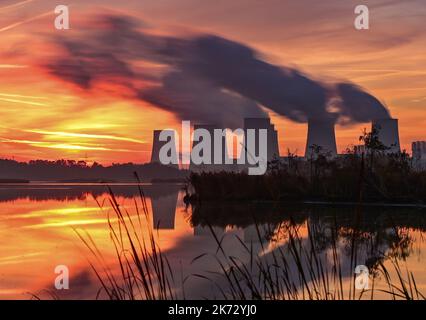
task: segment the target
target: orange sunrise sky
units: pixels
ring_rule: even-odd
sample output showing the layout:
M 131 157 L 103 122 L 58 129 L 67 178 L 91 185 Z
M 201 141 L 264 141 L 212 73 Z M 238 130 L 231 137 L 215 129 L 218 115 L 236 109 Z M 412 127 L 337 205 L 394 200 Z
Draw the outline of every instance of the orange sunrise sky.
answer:
M 140 20 L 150 32 L 165 35 L 213 34 L 241 43 L 258 51 L 263 59 L 275 65 L 298 68 L 313 79 L 324 81 L 349 81 L 358 85 L 376 97 L 388 107 L 393 118 L 399 118 L 401 146 L 411 153 L 411 141 L 426 140 L 426 8 L 424 0 L 401 1 L 387 0 L 362 1 L 358 0 L 292 1 L 279 0 L 261 1 L 257 0 L 209 1 L 192 0 L 130 1 L 91 1 L 69 0 L 71 30 L 55 30 L 54 25 L 54 9 L 58 2 L 47 0 L 0 0 L 0 158 L 12 158 L 22 161 L 34 159 L 67 159 L 95 161 L 105 164 L 116 162 L 144 162 L 150 160 L 152 129 L 179 128 L 180 120 L 175 115 L 147 102 L 115 94 L 122 89 L 105 83 L 91 90 L 84 90 L 50 74 L 43 66 L 55 57 L 60 57 L 61 53 L 54 42 L 69 37 L 79 37 L 88 30 L 97 30 L 96 17 L 103 14 L 125 15 Z M 270 112 L 272 120 L 278 130 L 281 155 L 285 155 L 288 148 L 303 156 L 308 125 L 293 122 Z M 336 127 L 336 135 L 339 152 L 352 144 L 356 144 L 363 128 L 370 128 L 369 122 Z M 370 10 L 370 30 L 357 31 L 354 27 L 354 7 L 360 3 L 367 4 Z

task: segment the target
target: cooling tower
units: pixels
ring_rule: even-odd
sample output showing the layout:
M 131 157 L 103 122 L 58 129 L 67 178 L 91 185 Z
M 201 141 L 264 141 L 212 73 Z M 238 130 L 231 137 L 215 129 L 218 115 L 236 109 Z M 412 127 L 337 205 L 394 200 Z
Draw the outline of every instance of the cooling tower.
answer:
M 414 168 L 418 170 L 426 170 L 426 141 L 417 141 L 412 143 L 412 156 L 413 160 Z
M 372 130 L 377 130 L 378 134 L 378 138 L 383 145 L 390 148 L 384 152 L 389 153 L 396 153 L 400 152 L 400 146 L 398 126 L 398 119 L 392 119 L 378 119 L 373 121 L 372 126 Z
M 197 164 L 193 162 L 191 156 L 190 168 L 188 168 L 192 171 L 205 172 L 216 172 L 224 170 L 225 172 L 228 168 L 225 161 L 228 156 L 226 140 L 226 136 L 221 137 L 221 159 L 220 164 L 215 164 L 215 152 L 214 143 L 215 145 L 214 133 L 215 129 L 224 130 L 215 125 L 209 124 L 195 124 L 194 127 L 194 131 L 199 129 L 203 129 L 208 131 L 211 139 L 210 144 L 210 149 L 204 149 L 200 152 L 200 156 L 204 157 L 210 161 L 210 164 L 202 163 L 204 164 Z M 200 143 L 203 141 L 193 141 L 192 149 Z M 203 153 L 206 152 L 207 154 Z
M 162 131 L 166 131 L 172 135 L 174 143 L 174 149 L 176 153 L 176 147 L 175 142 L 176 144 L 175 136 L 175 132 L 172 130 L 154 130 L 153 133 L 153 142 L 152 146 L 151 163 L 161 163 L 159 154 L 162 147 L 163 146 L 167 143 L 169 142 L 165 141 L 160 141 L 160 134 Z M 170 166 L 177 167 L 178 167 L 178 164 L 170 164 Z
M 310 119 L 308 123 L 308 131 L 306 148 L 305 153 L 305 157 L 310 157 L 313 151 L 312 147 L 317 146 L 321 147 L 321 153 L 328 153 L 332 156 L 337 156 L 337 150 L 335 134 L 335 124 L 334 120 L 316 119 Z
M 412 143 L 412 156 L 414 160 L 426 160 L 426 141 L 417 141 Z
M 271 160 L 279 158 L 279 154 L 278 135 L 273 124 L 272 125 L 269 118 L 244 118 L 244 131 L 247 136 L 247 129 L 253 129 L 257 130 L 262 129 L 267 129 L 267 161 L 271 161 Z M 257 155 L 259 154 L 259 135 L 257 131 L 255 137 L 256 144 L 255 142 L 255 150 L 246 150 L 246 152 Z M 247 160 L 247 156 L 251 155 L 245 155 Z M 244 145 L 248 145 L 245 143 L 244 141 Z

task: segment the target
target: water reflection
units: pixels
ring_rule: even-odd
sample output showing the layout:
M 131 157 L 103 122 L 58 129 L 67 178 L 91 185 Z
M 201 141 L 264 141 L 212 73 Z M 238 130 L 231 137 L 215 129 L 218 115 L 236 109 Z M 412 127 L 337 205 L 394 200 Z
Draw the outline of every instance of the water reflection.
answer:
M 179 189 L 175 186 L 167 186 L 161 191 L 168 191 L 169 193 L 165 195 L 156 196 L 151 194 L 152 211 L 153 219 L 153 229 L 169 229 L 173 230 L 175 227 L 175 214 L 177 205 L 178 195 Z
M 242 228 L 244 243 L 261 245 L 246 251 L 246 256 L 236 264 L 230 254 L 224 254 L 224 263 L 229 269 L 234 268 L 236 274 L 235 278 L 244 279 L 238 283 L 218 276 L 215 281 L 234 288 L 228 295 L 239 298 L 253 298 L 261 291 L 261 297 L 278 298 L 269 282 L 275 283 L 275 289 L 283 290 L 277 296 L 289 299 L 302 298 L 339 298 L 358 297 L 353 290 L 354 270 L 357 265 L 367 265 L 373 274 L 379 290 L 390 290 L 385 286 L 389 283 L 378 277 L 379 269 L 383 273 L 384 268 L 399 281 L 396 270 L 390 268 L 405 264 L 411 272 L 417 273 L 416 285 L 421 293 L 425 289 L 424 238 L 426 223 L 423 209 L 396 207 L 367 207 L 361 208 L 345 206 L 309 206 L 274 204 L 249 205 L 207 205 L 195 209 L 192 216 L 194 223 L 216 225 L 220 226 L 231 225 Z M 389 297 L 376 289 L 375 297 Z M 326 286 L 318 283 L 329 277 Z M 255 262 L 250 261 L 254 252 L 256 256 Z M 268 277 L 275 277 L 280 280 L 273 281 Z M 256 225 L 248 225 L 251 221 L 256 221 Z M 347 281 L 347 285 L 340 284 Z
M 117 197 L 130 198 L 138 197 L 140 193 L 138 188 L 138 184 L 133 184 L 129 183 L 123 184 L 117 183 L 108 185 L 97 183 L 49 183 L 39 182 L 41 183 L 21 184 L 0 184 L 0 202 L 13 201 L 21 199 L 28 199 L 32 201 L 43 201 L 50 200 L 65 201 L 82 200 L 100 197 L 109 191 L 108 186 L 112 189 L 114 193 Z M 178 184 L 141 184 L 144 192 L 147 197 L 157 198 L 170 195 L 178 192 L 182 187 Z
M 381 207 L 363 208 L 276 204 L 247 204 L 207 205 L 184 209 L 180 184 L 142 185 L 148 204 L 150 224 L 156 231 L 157 240 L 178 276 L 220 273 L 221 269 L 217 263 L 218 241 L 226 253 L 246 262 L 252 259 L 243 246 L 249 247 L 268 265 L 273 265 L 276 253 L 282 250 L 287 255 L 291 254 L 289 244 L 290 231 L 289 226 L 295 226 L 301 241 L 301 247 L 318 252 L 324 268 L 333 268 L 333 260 L 329 257 L 335 250 L 342 258 L 341 269 L 345 278 L 350 279 L 354 265 L 365 264 L 372 267 L 393 257 L 406 262 L 416 276 L 416 285 L 422 290 L 426 289 L 425 246 L 423 239 L 426 226 L 424 210 L 412 208 L 387 208 Z M 107 218 L 115 219 L 109 203 L 108 190 L 105 185 L 91 184 L 41 184 L 0 186 L 0 298 L 29 298 L 28 292 L 44 295 L 40 290 L 53 288 L 54 267 L 62 263 L 71 267 L 71 290 L 52 293 L 61 298 L 96 298 L 100 285 L 87 262 L 87 251 L 72 229 L 77 228 L 86 230 L 102 250 L 106 261 L 112 269 L 117 268 L 114 248 L 111 244 Z M 185 284 L 186 298 L 221 298 L 215 284 L 197 277 L 189 277 Z M 120 206 L 133 215 L 136 204 L 140 206 L 139 191 L 137 185 L 112 185 L 111 188 Z M 288 264 L 288 272 L 297 278 L 297 266 Z M 141 233 L 145 233 L 149 226 L 143 224 Z M 304 268 L 312 263 L 303 259 Z M 204 258 L 193 261 L 195 257 L 204 254 Z M 178 292 L 181 282 L 177 278 L 176 283 Z M 215 280 L 219 283 L 224 280 L 218 276 Z

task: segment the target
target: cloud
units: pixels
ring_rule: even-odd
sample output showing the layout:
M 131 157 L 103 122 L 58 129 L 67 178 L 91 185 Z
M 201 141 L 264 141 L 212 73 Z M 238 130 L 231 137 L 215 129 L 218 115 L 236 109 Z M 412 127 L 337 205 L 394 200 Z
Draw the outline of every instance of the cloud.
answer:
M 144 144 L 146 142 L 141 140 L 126 137 L 110 135 L 98 134 L 90 134 L 80 133 L 56 131 L 36 130 L 24 130 L 25 132 L 36 133 L 44 135 L 57 137 L 76 138 L 102 139 L 107 140 L 114 140 L 131 142 L 140 144 Z
M 42 18 L 46 17 L 50 15 L 53 15 L 53 11 L 47 11 L 49 12 L 42 13 L 38 15 L 10 24 L 4 27 L 0 28 L 0 33 L 3 32 L 5 32 L 20 26 L 27 23 L 35 21 Z
M 25 0 L 23 1 L 9 5 L 1 7 L 0 8 L 0 12 L 9 10 L 18 8 L 35 1 L 36 0 Z
M 309 77 L 297 69 L 272 64 L 262 59 L 260 54 L 246 45 L 214 35 L 200 35 L 189 37 L 165 36 L 154 34 L 144 25 L 139 25 L 137 21 L 124 16 L 104 16 L 96 26 L 102 30 L 88 31 L 75 40 L 56 38 L 55 43 L 59 45 L 61 54 L 43 65 L 52 75 L 86 90 L 92 90 L 103 84 L 121 86 L 123 96 L 142 100 L 171 112 L 181 119 L 232 127 L 240 126 L 244 117 L 267 117 L 264 107 L 271 110 L 295 122 L 305 122 L 311 118 L 320 119 L 325 118 L 343 122 L 367 122 L 378 116 L 384 117 L 389 115 L 386 107 L 370 94 L 354 84 L 327 84 Z M 159 65 L 159 70 L 140 69 L 136 65 L 141 61 Z M 340 101 L 330 109 L 330 102 L 336 99 Z

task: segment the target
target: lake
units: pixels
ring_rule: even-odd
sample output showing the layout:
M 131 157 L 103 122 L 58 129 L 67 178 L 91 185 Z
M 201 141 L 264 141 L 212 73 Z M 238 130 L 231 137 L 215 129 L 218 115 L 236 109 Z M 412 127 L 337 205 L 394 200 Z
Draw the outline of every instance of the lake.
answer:
M 193 299 L 233 297 L 254 297 L 243 275 L 250 273 L 260 292 L 270 298 L 322 298 L 326 296 L 336 298 L 358 297 L 360 293 L 353 288 L 355 266 L 366 265 L 370 268 L 369 289 L 374 287 L 373 298 L 390 298 L 384 273 L 380 271 L 385 267 L 392 279 L 399 285 L 395 263 L 406 281 L 407 288 L 416 287 L 416 292 L 426 294 L 425 233 L 426 228 L 425 209 L 400 207 L 365 207 L 271 203 L 244 203 L 210 204 L 187 208 L 183 202 L 184 193 L 180 184 L 144 184 L 140 186 L 146 200 L 147 216 L 137 214 L 143 207 L 138 184 L 111 184 L 110 188 L 122 212 L 128 212 L 130 218 L 138 222 L 134 227 L 143 239 L 149 239 L 150 233 L 167 259 L 174 277 L 170 287 L 176 297 Z M 120 279 L 120 270 L 109 223 L 116 227 L 117 218 L 108 188 L 105 184 L 57 183 L 38 182 L 27 184 L 0 184 L 0 299 L 26 299 L 37 298 L 82 299 L 109 298 L 90 264 L 104 277 L 103 268 Z M 70 275 L 69 290 L 56 290 L 54 284 L 57 275 L 54 271 L 57 265 L 67 265 Z M 271 292 L 267 279 L 257 277 L 266 267 L 275 278 L 271 282 L 281 283 L 279 293 Z M 324 277 L 318 275 L 328 273 L 333 280 L 324 287 L 324 296 L 318 296 L 313 289 Z M 247 267 L 247 271 L 236 270 L 234 282 L 227 280 L 223 268 L 229 271 L 232 264 Z M 92 240 L 102 257 L 99 262 L 79 236 Z M 244 284 L 240 292 L 235 289 L 235 280 Z M 360 297 L 366 299 L 371 297 L 371 289 Z M 301 279 L 301 273 L 307 275 L 307 279 Z M 396 290 L 394 297 L 402 294 Z M 336 289 L 341 293 L 331 294 Z

